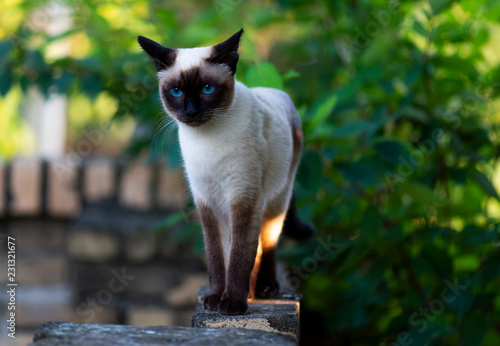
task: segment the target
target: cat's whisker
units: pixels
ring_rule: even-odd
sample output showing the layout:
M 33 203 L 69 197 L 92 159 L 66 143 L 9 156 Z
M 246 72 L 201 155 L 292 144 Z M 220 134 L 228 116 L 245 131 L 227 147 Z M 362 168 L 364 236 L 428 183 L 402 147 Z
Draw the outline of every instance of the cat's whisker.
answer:
M 165 126 L 167 125 L 164 125 L 158 133 L 160 134 L 156 137 L 155 142 L 151 144 L 151 150 L 153 149 L 153 145 L 156 153 L 160 149 L 162 148 L 158 148 L 159 144 L 159 139 L 161 135 L 161 133 L 165 130 Z
M 164 124 L 160 124 L 162 125 L 155 127 L 154 133 L 150 143 L 150 151 L 152 150 L 158 137 L 161 132 L 163 128 Z
M 153 136 L 152 141 L 154 141 L 155 137 L 156 136 L 161 132 L 161 128 L 169 121 L 166 119 L 161 119 L 161 120 L 156 123 L 158 124 L 155 124 L 155 130 Z
M 157 141 L 157 145 L 156 150 L 159 151 L 162 159 L 166 159 L 166 154 L 164 150 L 164 145 L 165 141 L 171 133 L 172 129 L 174 129 L 176 124 L 175 120 L 169 117 L 167 117 L 162 126 L 159 130 L 156 137 L 155 141 Z M 162 139 L 161 143 L 159 143 L 160 136 Z M 158 149 L 158 145 L 160 146 Z
M 150 151 L 152 150 L 156 140 L 158 139 L 161 133 L 168 124 L 170 120 L 171 119 L 167 116 L 163 118 L 156 122 L 160 123 L 155 125 L 155 130 L 150 145 Z M 156 116 L 156 118 L 161 114 L 165 114 L 162 112 Z
M 162 159 L 166 160 L 166 154 L 164 151 L 164 145 L 165 141 L 169 136 L 171 133 L 173 129 L 175 129 L 177 124 L 175 120 L 171 118 L 170 117 L 171 121 L 166 125 L 165 129 L 165 133 L 163 137 L 160 149 L 160 152 L 162 156 Z

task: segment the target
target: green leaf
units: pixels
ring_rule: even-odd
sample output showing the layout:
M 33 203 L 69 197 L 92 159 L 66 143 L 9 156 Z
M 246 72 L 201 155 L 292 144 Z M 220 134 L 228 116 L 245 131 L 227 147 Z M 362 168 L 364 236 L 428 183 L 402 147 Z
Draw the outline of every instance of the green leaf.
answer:
M 454 262 L 454 267 L 456 271 L 465 271 L 470 272 L 478 270 L 480 266 L 480 259 L 475 255 L 464 255 L 454 258 L 453 264 Z
M 454 1 L 452 0 L 430 0 L 431 10 L 432 8 L 433 15 L 437 15 L 438 14 L 451 4 Z
M 311 116 L 311 120 L 308 125 L 308 128 L 314 131 L 315 128 L 324 122 L 330 115 L 333 111 L 337 102 L 337 94 L 333 94 L 322 100 L 319 104 L 317 104 L 314 108 Z
M 472 287 L 472 280 L 468 279 L 469 280 L 463 280 L 459 282 L 455 285 L 456 280 L 448 282 L 453 285 L 456 293 L 456 299 L 448 304 L 458 315 L 463 315 L 469 310 L 473 303 L 475 298 Z
M 455 168 L 454 170 L 450 171 L 450 176 L 457 184 L 461 185 L 465 185 L 467 182 L 467 169 L 463 168 Z
M 473 178 L 481 187 L 488 195 L 497 199 L 500 199 L 499 195 L 494 186 L 487 176 L 483 173 L 479 171 L 476 170 L 471 173 L 472 178 Z
M 11 43 L 8 41 L 0 41 L 0 76 L 8 72 L 12 69 L 10 61 L 10 54 L 12 47 Z M 0 87 L 1 89 L 1 84 Z
M 337 139 L 344 138 L 348 138 L 356 135 L 362 132 L 370 126 L 367 122 L 360 120 L 354 120 L 346 123 L 334 130 L 330 137 L 333 138 Z
M 460 325 L 460 329 L 462 333 L 462 337 L 465 345 L 480 345 L 486 334 L 489 326 L 486 316 L 483 314 L 468 314 L 462 318 Z
M 481 227 L 473 225 L 467 225 L 460 233 L 460 238 L 464 246 L 475 247 L 487 245 L 499 238 L 498 237 L 499 233 L 498 232 L 498 226 L 491 230 L 487 230 Z
M 45 62 L 44 58 L 40 52 L 31 50 L 27 50 L 25 54 L 24 67 L 30 69 L 31 69 L 39 71 L 46 70 L 47 66 Z
M 186 221 L 187 217 L 186 213 L 184 211 L 180 211 L 172 214 L 167 217 L 153 228 L 151 232 L 158 234 L 179 224 Z
M 3 61 L 3 60 L 7 58 L 9 53 L 12 49 L 12 43 L 8 40 L 4 40 L 0 41 L 0 66 Z
M 451 259 L 447 252 L 442 249 L 435 246 L 431 244 L 427 244 L 422 250 L 421 256 L 429 265 L 441 280 L 444 280 L 445 278 L 450 279 L 453 274 L 453 264 Z
M 418 19 L 415 19 L 413 23 L 413 31 L 426 38 L 429 34 L 427 30 L 423 25 Z
M 300 77 L 300 73 L 297 71 L 293 69 L 287 71 L 283 77 L 283 81 L 286 82 L 286 81 Z
M 52 76 L 48 70 L 46 70 L 41 72 L 35 82 L 39 87 L 42 92 L 47 96 L 49 95 L 50 87 L 52 86 L 53 82 Z
M 388 162 L 396 165 L 400 163 L 398 157 L 408 157 L 409 153 L 408 149 L 404 146 L 402 142 L 395 140 L 382 140 L 375 144 L 374 147 L 379 157 Z
M 424 111 L 418 108 L 410 106 L 404 106 L 395 113 L 395 117 L 406 118 L 420 123 L 425 124 L 429 123 L 430 119 L 429 115 Z
M 74 80 L 74 75 L 70 73 L 64 72 L 59 78 L 54 80 L 54 84 L 56 87 L 58 92 L 61 93 L 67 93 L 72 84 Z
M 439 205 L 444 202 L 442 198 L 436 194 L 427 186 L 417 182 L 405 180 L 401 182 L 397 185 L 397 189 L 401 192 L 409 196 L 417 203 L 424 205 Z
M 360 229 L 361 233 L 361 236 L 369 242 L 373 242 L 377 238 L 379 237 L 382 227 L 383 222 L 378 210 L 376 206 L 369 206 L 365 212 L 361 221 Z
M 410 345 L 433 345 L 432 340 L 438 336 L 445 337 L 448 330 L 448 328 L 440 319 L 436 320 L 435 317 L 440 317 L 435 315 L 427 319 L 428 314 L 422 314 L 419 310 L 412 324 L 413 328 L 409 333 L 410 334 L 403 344 Z M 407 342 L 411 340 L 411 343 Z
M 279 89 L 283 89 L 283 82 L 281 77 L 278 71 L 272 64 L 268 62 L 264 62 L 253 66 L 247 71 L 244 77 L 244 84 L 249 87 L 267 87 Z
M 387 229 L 387 239 L 388 243 L 392 244 L 396 244 L 402 241 L 404 237 L 403 231 L 401 227 L 402 226 L 397 225 Z
M 205 252 L 205 244 L 203 238 L 204 237 L 198 237 L 194 244 L 193 245 L 193 250 L 195 255 L 198 256 L 203 255 Z
M 183 227 L 181 232 L 180 232 L 172 238 L 172 243 L 170 243 L 174 246 L 183 242 L 189 241 L 198 235 L 200 232 L 201 225 L 197 223 L 192 223 Z
M 483 287 L 488 286 L 491 282 L 500 278 L 500 253 L 495 253 L 491 255 L 490 254 L 489 258 L 484 261 L 484 265 L 481 271 L 481 283 Z
M 92 98 L 96 98 L 102 90 L 104 86 L 101 77 L 97 75 L 93 74 L 86 76 L 82 78 L 82 88 L 85 93 L 90 97 Z
M 0 96 L 5 96 L 9 91 L 11 87 L 12 83 L 12 73 L 9 69 L 4 71 L 0 71 Z
M 356 162 L 348 162 L 344 164 L 339 168 L 343 176 L 349 181 L 358 183 L 364 186 L 370 186 L 375 184 L 378 182 L 378 178 L 376 174 L 373 170 L 370 164 L 362 159 Z
M 321 183 L 321 179 L 322 175 L 323 165 L 321 156 L 316 152 L 308 150 L 303 154 L 297 175 L 297 179 L 303 187 L 304 186 L 309 192 L 315 192 L 319 187 Z

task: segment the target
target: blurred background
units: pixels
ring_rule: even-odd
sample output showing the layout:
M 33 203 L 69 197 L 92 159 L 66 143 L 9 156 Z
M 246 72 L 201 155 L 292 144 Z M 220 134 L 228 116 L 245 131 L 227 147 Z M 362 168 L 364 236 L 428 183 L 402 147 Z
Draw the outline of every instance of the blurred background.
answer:
M 13 235 L 17 241 L 18 329 L 29 340 L 32 332 L 47 320 L 106 323 L 188 325 L 197 289 L 206 282 L 201 231 L 183 179 L 175 127 L 168 123 L 158 95 L 154 70 L 135 40 L 141 34 L 172 48 L 214 45 L 244 27 L 237 78 L 248 85 L 281 88 L 292 96 L 303 121 L 305 148 L 295 187 L 301 216 L 317 225 L 318 233 L 315 239 L 298 244 L 286 239 L 278 255 L 287 269 L 284 275 L 304 297 L 301 308 L 301 343 L 340 345 L 500 345 L 499 163 L 500 137 L 500 2 L 493 0 L 376 1 L 216 0 L 203 2 L 187 1 L 0 0 L 0 197 L 1 257 L 6 256 L 5 234 Z M 6 320 L 6 297 L 2 297 L 1 321 Z M 6 283 L 6 269 L 0 269 L 0 281 Z

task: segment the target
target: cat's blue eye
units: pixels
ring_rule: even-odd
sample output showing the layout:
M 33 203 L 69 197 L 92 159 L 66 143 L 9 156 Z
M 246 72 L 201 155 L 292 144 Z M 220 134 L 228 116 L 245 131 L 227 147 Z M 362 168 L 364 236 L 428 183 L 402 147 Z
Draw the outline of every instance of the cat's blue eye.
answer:
M 209 84 L 205 85 L 202 89 L 202 92 L 207 95 L 213 93 L 214 89 L 215 89 L 213 85 L 210 85 Z
M 181 90 L 178 88 L 174 88 L 170 89 L 170 91 L 171 95 L 175 97 L 179 97 L 183 94 L 182 90 Z

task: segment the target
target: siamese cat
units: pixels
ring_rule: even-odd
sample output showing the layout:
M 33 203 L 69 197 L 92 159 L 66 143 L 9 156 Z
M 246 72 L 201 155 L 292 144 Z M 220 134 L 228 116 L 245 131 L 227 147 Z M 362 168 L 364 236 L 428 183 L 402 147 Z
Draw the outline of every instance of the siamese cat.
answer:
M 284 91 L 268 88 L 249 88 L 234 79 L 239 58 L 238 48 L 243 28 L 227 40 L 214 46 L 188 49 L 175 49 L 167 48 L 147 38 L 139 36 L 138 41 L 142 48 L 152 59 L 157 70 L 161 100 L 166 111 L 177 123 L 180 143 L 187 179 L 202 223 L 206 252 L 211 294 L 204 299 L 204 308 L 228 315 L 238 315 L 247 313 L 247 298 L 274 296 L 280 290 L 276 278 L 276 247 L 281 231 L 296 238 L 308 238 L 314 234 L 313 227 L 300 221 L 296 214 L 292 192 L 294 179 L 302 150 L 302 133 L 300 119 L 291 99 Z

